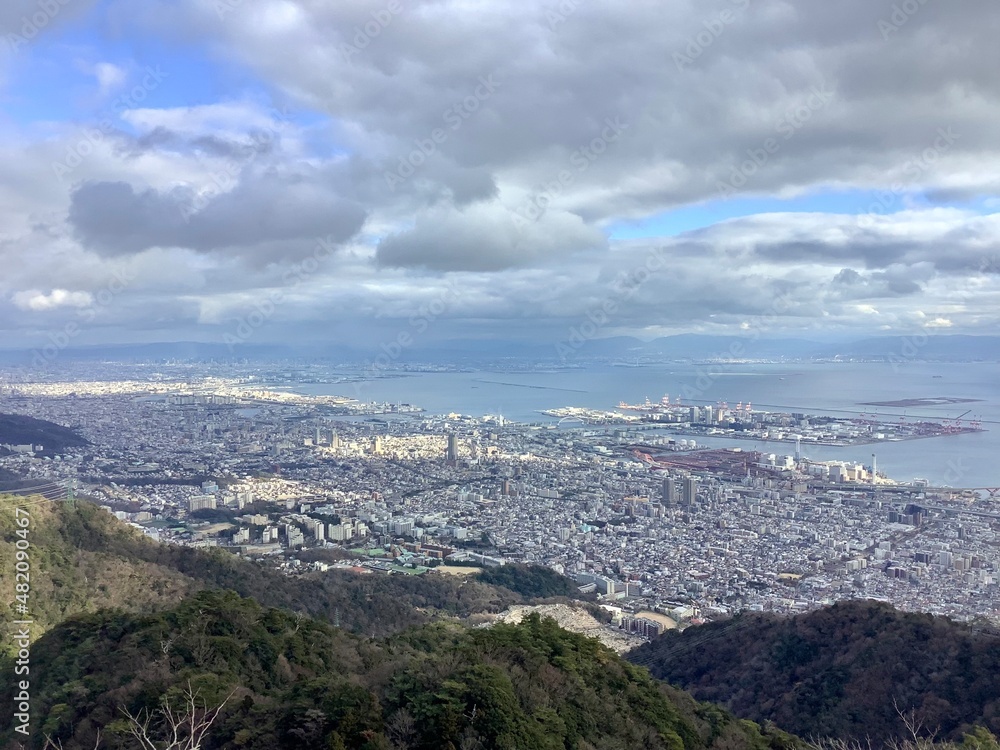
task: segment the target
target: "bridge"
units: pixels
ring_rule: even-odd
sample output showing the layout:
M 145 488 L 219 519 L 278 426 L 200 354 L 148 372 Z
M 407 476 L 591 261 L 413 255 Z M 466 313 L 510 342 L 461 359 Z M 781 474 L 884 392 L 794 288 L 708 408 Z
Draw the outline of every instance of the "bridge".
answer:
M 818 481 L 809 481 L 809 486 L 817 489 L 861 492 L 863 491 L 890 494 L 911 494 L 916 493 L 946 495 L 959 495 L 971 493 L 979 494 L 985 492 L 989 499 L 1000 499 L 1000 487 L 942 487 L 924 486 L 909 484 L 874 484 L 861 482 L 853 483 L 837 483 Z
M 973 493 L 978 495 L 982 493 L 986 493 L 989 499 L 996 499 L 1000 493 L 1000 487 L 976 487 L 968 488 L 946 487 L 922 487 L 911 485 L 897 485 L 894 487 L 889 487 L 882 485 L 876 486 L 879 491 L 913 492 L 918 491 L 926 494 L 959 495 Z
M 982 487 L 978 488 L 969 488 L 969 492 L 970 491 L 978 493 L 983 492 L 989 493 L 988 494 L 989 499 L 996 499 L 998 494 L 1000 494 L 1000 487 Z

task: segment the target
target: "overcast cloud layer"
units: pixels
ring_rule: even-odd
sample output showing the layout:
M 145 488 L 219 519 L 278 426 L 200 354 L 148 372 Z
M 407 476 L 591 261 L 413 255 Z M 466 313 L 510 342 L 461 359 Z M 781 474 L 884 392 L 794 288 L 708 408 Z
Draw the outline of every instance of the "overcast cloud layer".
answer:
M 41 25 L 40 4 L 17 1 L 1 10 L 0 93 L 7 102 L 0 123 L 0 336 L 8 345 L 42 345 L 71 326 L 73 343 L 178 340 L 227 341 L 368 340 L 402 331 L 435 339 L 466 335 L 556 342 L 598 310 L 614 307 L 598 334 L 651 336 L 685 332 L 736 333 L 765 321 L 775 334 L 995 333 L 1000 319 L 1000 75 L 1000 6 L 994 0 L 878 2 L 676 1 L 391 0 L 123 0 L 65 3 Z M 29 93 L 32 82 L 64 64 L 77 78 L 70 95 Z

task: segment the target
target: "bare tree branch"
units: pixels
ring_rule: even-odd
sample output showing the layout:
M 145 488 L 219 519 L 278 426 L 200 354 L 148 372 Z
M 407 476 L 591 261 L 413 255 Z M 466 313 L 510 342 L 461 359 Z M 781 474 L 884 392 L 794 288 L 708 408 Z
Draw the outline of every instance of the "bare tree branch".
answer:
M 122 710 L 126 717 L 130 734 L 139 744 L 141 750 L 200 750 L 204 738 L 225 706 L 235 693 L 235 689 L 216 707 L 209 709 L 206 703 L 198 698 L 200 691 L 194 689 L 189 681 L 178 706 L 173 705 L 166 697 L 156 713 L 164 726 L 165 739 L 156 740 L 150 726 L 154 717 L 147 709 L 134 714 L 123 708 Z

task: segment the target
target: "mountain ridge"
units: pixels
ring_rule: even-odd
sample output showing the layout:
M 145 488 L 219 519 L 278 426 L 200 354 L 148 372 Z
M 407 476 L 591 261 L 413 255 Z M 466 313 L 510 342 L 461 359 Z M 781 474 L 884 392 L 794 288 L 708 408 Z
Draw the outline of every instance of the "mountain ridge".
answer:
M 964 361 L 1000 361 L 1000 335 L 928 334 L 925 330 L 906 334 L 815 339 L 764 335 L 752 330 L 731 335 L 679 334 L 646 340 L 627 336 L 581 338 L 566 357 L 556 349 L 556 341 L 454 339 L 434 341 L 415 341 L 391 359 L 400 362 L 436 362 L 461 363 L 502 359 L 555 361 L 564 365 L 592 359 L 657 357 L 683 361 L 718 358 L 801 359 L 863 358 L 890 362 L 922 360 Z M 107 360 L 140 362 L 161 359 L 189 361 L 229 361 L 246 359 L 265 361 L 316 360 L 328 359 L 364 364 L 386 354 L 378 344 L 362 345 L 343 343 L 243 343 L 231 346 L 220 343 L 183 341 L 140 344 L 97 345 L 65 348 L 59 356 L 68 360 Z M 0 349 L 0 362 L 29 366 L 33 357 L 32 349 Z
M 732 619 L 687 629 L 683 634 L 669 633 L 628 653 L 628 660 L 648 667 L 653 675 L 692 692 L 697 699 L 717 702 L 741 716 L 757 721 L 769 720 L 801 736 L 830 736 L 845 740 L 890 741 L 904 731 L 896 706 L 905 711 L 915 710 L 926 726 L 939 728 L 942 739 L 958 740 L 977 725 L 996 733 L 1000 731 L 1000 631 L 975 628 L 933 615 L 900 611 L 887 604 L 873 601 L 847 601 L 792 618 L 746 612 Z

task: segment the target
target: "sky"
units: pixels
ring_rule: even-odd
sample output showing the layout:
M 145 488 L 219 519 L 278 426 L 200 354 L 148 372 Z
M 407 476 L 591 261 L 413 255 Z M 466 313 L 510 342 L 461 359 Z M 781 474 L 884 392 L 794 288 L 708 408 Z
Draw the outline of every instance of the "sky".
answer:
M 0 13 L 0 347 L 168 341 L 389 343 L 407 347 L 449 339 L 558 342 L 583 326 L 588 336 L 732 335 L 756 326 L 773 335 L 812 338 L 924 333 L 994 334 L 1000 321 L 1000 47 L 1000 6 L 993 0 L 796 0 L 97 0 L 5 0 Z

